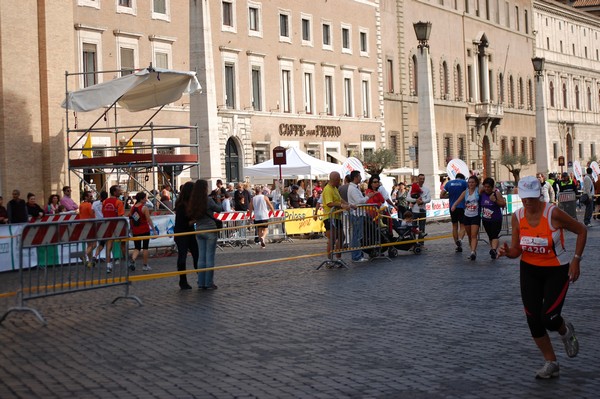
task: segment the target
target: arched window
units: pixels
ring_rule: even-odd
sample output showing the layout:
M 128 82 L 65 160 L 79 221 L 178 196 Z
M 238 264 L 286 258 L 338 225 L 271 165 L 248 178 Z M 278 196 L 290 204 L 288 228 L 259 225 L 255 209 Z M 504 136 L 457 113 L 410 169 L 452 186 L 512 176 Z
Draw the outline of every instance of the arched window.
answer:
M 504 75 L 501 73 L 499 73 L 498 78 L 498 83 L 499 89 L 498 87 L 499 97 L 499 102 L 500 104 L 504 104 L 505 100 L 505 96 L 504 79 Z
M 461 67 L 458 63 L 456 66 L 455 73 L 456 91 L 455 89 L 456 96 L 456 100 L 461 101 L 463 101 L 463 87 L 462 72 Z
M 416 55 L 413 55 L 411 61 L 412 68 L 411 85 L 411 94 L 416 96 L 417 94 L 418 96 L 418 86 L 417 75 L 418 77 L 417 60 Z
M 577 110 L 581 109 L 580 108 L 580 93 L 578 85 L 575 85 L 575 105 Z
M 450 95 L 449 86 L 448 69 L 446 61 L 442 62 L 441 81 L 442 98 L 444 99 L 448 99 L 450 98 L 449 93 Z
M 524 79 L 520 78 L 518 80 L 518 99 L 519 101 L 518 108 L 524 108 L 524 91 L 523 80 Z
M 226 144 L 225 151 L 225 156 L 226 178 L 228 182 L 234 182 L 241 181 L 240 177 L 240 160 L 238 148 L 233 138 L 229 138 Z
M 562 88 L 563 104 L 563 108 L 566 109 L 567 109 L 567 90 L 566 83 L 563 83 Z
M 551 107 L 555 107 L 555 94 L 554 85 L 552 81 L 550 81 L 549 86 L 550 95 L 549 93 L 550 101 L 550 105 Z
M 587 101 L 588 111 L 592 111 L 592 98 L 591 89 L 588 85 L 587 90 Z
M 514 81 L 512 74 L 509 78 L 509 107 L 514 107 L 515 105 L 515 100 Z

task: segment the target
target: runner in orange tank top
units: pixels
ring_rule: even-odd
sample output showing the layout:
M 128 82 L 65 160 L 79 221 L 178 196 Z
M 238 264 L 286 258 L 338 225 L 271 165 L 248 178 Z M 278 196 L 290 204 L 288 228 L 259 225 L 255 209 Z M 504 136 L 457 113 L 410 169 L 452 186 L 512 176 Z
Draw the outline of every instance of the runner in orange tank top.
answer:
M 520 269 L 520 277 L 521 295 L 530 331 L 545 360 L 544 366 L 536 373 L 536 377 L 545 379 L 559 377 L 559 366 L 551 341 L 547 331 L 558 331 L 563 342 L 568 357 L 575 357 L 579 350 L 579 344 L 575 336 L 573 325 L 562 318 L 561 312 L 569 285 L 578 280 L 580 273 L 580 263 L 587 238 L 587 229 L 583 225 L 555 206 L 544 202 L 539 180 L 532 176 L 526 176 L 519 181 L 518 192 L 524 206 L 512 215 L 512 239 L 510 247 L 506 242 L 500 249 L 499 255 L 514 258 L 521 256 Z M 575 250 L 572 256 L 564 249 L 563 229 L 575 233 L 577 237 Z

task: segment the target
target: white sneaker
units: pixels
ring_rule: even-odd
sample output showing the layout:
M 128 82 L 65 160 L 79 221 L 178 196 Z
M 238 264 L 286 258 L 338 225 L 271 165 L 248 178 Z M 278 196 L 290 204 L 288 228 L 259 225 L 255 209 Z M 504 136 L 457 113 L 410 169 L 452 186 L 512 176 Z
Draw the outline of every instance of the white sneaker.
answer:
M 369 262 L 369 259 L 364 257 L 361 257 L 361 258 L 357 260 L 353 260 L 353 262 L 361 263 L 364 262 Z
M 143 265 L 143 269 L 141 270 L 146 271 L 150 271 L 153 269 L 148 265 Z
M 557 361 L 546 361 L 544 365 L 536 374 L 536 378 L 539 379 L 548 379 L 552 378 L 559 377 L 559 365 Z
M 113 265 L 113 263 L 112 262 L 108 262 L 106 268 L 106 273 L 112 273 Z

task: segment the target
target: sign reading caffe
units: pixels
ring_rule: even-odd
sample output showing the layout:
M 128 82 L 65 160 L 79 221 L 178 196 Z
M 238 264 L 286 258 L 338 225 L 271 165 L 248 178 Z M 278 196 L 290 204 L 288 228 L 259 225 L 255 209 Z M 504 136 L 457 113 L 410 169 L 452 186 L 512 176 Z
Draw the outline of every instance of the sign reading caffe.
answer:
M 318 125 L 313 129 L 306 129 L 306 125 L 300 124 L 279 124 L 279 132 L 281 136 L 315 137 L 341 137 L 341 127 L 337 126 L 328 126 Z

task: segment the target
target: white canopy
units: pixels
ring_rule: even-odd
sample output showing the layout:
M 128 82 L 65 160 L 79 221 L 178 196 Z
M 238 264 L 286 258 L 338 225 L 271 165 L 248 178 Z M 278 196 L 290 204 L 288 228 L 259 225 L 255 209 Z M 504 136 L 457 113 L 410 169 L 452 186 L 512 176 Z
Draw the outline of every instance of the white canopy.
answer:
M 286 165 L 281 165 L 282 177 L 292 177 L 305 175 L 312 176 L 318 176 L 327 175 L 333 171 L 340 171 L 340 165 L 327 162 L 313 157 L 296 148 L 288 148 L 286 151 Z M 279 178 L 279 166 L 274 164 L 272 159 L 262 163 L 244 168 L 244 175 L 252 177 L 271 177 L 275 179 Z
M 146 68 L 138 72 L 92 86 L 73 92 L 69 92 L 66 99 L 61 106 L 75 111 L 85 112 L 112 105 L 117 99 L 120 106 L 130 111 L 135 112 L 171 103 L 179 99 L 185 93 L 193 93 L 202 89 L 194 72 L 176 71 L 158 68 L 150 69 Z
M 415 175 L 415 176 L 419 174 L 419 169 L 417 168 L 401 167 L 400 168 L 392 169 L 387 169 L 383 172 L 389 175 Z M 442 170 L 438 170 L 437 173 L 439 175 L 447 174 L 447 171 Z

